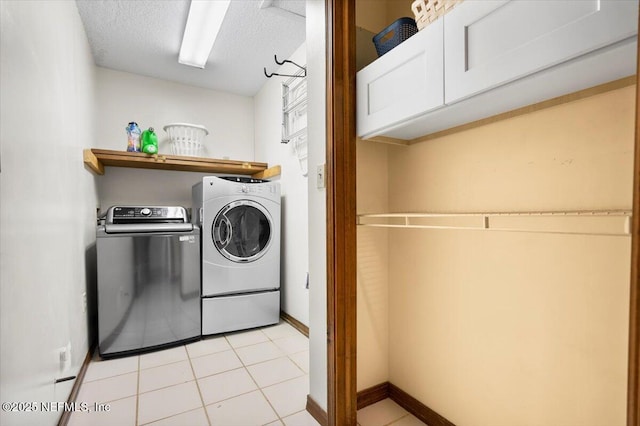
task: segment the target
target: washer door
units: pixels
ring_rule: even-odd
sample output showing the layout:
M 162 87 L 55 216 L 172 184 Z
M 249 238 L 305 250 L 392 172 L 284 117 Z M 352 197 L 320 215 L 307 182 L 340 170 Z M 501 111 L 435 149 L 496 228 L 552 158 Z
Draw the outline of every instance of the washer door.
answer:
M 272 219 L 268 211 L 260 204 L 250 200 L 238 200 L 224 206 L 214 219 L 211 231 L 214 244 L 216 248 L 223 256 L 232 261 L 240 263 L 255 261 L 265 254 L 271 242 L 272 236 Z

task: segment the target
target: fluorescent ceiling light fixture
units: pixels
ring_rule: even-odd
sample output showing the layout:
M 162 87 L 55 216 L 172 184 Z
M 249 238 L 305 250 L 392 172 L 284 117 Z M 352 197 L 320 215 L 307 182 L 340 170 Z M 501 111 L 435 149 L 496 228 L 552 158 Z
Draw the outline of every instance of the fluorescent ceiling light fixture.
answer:
M 182 64 L 200 68 L 204 68 L 223 22 L 225 16 L 229 7 L 231 0 L 192 0 L 190 6 L 189 12 L 181 47 L 178 62 Z

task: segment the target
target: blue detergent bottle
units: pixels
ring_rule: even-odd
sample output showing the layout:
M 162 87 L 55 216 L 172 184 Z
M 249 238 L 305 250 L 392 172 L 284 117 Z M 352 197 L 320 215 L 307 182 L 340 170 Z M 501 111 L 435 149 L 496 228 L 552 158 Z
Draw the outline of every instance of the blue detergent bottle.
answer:
M 127 152 L 140 152 L 140 140 L 141 132 L 136 122 L 130 122 L 126 128 L 128 140 L 127 147 Z

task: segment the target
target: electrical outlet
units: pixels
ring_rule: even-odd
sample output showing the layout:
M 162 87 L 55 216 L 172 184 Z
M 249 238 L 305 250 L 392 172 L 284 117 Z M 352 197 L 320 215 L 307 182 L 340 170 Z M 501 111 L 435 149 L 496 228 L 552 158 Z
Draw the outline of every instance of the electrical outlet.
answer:
M 87 312 L 87 295 L 86 291 L 82 293 L 82 312 L 85 313 Z
M 325 174 L 325 164 L 324 164 L 317 166 L 316 179 L 317 177 L 317 188 L 320 189 L 325 188 L 325 179 L 326 181 Z
M 60 372 L 64 372 L 70 369 L 71 365 L 71 342 L 69 341 L 67 345 L 58 349 L 58 356 L 59 366 Z

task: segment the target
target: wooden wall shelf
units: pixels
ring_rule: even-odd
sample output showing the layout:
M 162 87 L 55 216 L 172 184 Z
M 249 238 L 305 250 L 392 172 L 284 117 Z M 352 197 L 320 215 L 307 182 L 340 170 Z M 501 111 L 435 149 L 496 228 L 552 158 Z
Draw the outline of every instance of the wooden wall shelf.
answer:
M 267 178 L 280 175 L 281 171 L 280 166 L 268 167 L 267 163 L 255 162 L 248 162 L 233 160 L 226 160 L 198 157 L 167 155 L 150 155 L 142 153 L 99 149 L 85 149 L 83 153 L 84 162 L 87 168 L 99 175 L 104 175 L 106 166 L 153 169 L 165 170 L 233 174 L 242 175 L 249 175 L 256 178 Z

